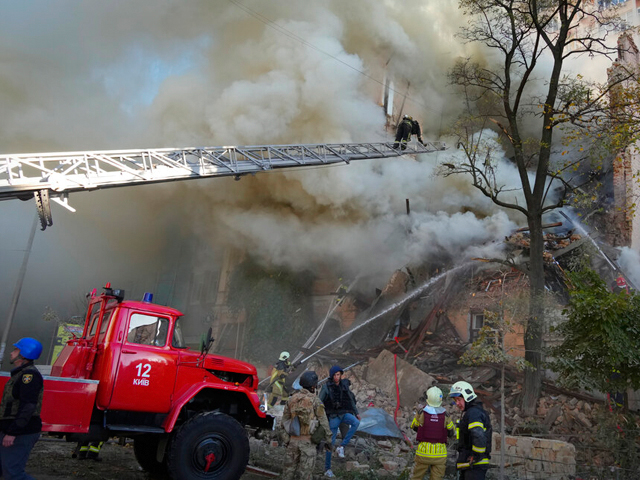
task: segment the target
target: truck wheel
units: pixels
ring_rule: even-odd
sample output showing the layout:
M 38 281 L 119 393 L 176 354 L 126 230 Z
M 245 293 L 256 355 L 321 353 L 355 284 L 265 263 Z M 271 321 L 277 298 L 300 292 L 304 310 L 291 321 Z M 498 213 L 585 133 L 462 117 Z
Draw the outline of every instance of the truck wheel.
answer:
M 158 445 L 161 439 L 160 435 L 142 435 L 134 438 L 134 453 L 137 461 L 144 470 L 155 475 L 166 474 L 166 466 L 164 462 L 157 462 L 157 455 Z
M 217 412 L 206 412 L 197 415 L 180 427 L 171 441 L 168 456 L 168 468 L 170 476 L 175 480 L 205 479 L 210 480 L 238 480 L 244 472 L 249 459 L 249 441 L 246 432 L 240 423 L 230 416 Z

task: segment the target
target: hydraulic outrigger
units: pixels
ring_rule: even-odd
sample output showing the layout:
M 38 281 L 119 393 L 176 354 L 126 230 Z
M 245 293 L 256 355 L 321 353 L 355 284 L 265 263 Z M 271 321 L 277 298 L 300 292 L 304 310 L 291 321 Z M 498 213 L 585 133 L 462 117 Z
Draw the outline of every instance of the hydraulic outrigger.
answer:
M 50 199 L 72 211 L 76 211 L 68 203 L 69 193 L 89 190 L 210 177 L 233 176 L 238 180 L 243 175 L 283 168 L 291 168 L 346 163 L 356 160 L 383 158 L 434 152 L 446 149 L 444 143 L 428 141 L 425 145 L 411 144 L 404 150 L 394 149 L 391 143 L 359 143 L 292 145 L 233 146 L 195 148 L 175 148 L 23 154 L 0 155 L 0 200 L 19 198 L 23 200 L 35 199 L 42 230 L 52 225 Z

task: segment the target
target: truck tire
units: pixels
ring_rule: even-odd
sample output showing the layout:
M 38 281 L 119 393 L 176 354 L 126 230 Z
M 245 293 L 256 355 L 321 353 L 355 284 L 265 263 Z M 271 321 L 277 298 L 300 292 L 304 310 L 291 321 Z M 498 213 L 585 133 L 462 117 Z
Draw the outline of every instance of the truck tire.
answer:
M 150 434 L 152 435 L 142 435 L 134 438 L 134 453 L 137 461 L 144 470 L 157 476 L 164 475 L 166 478 L 167 471 L 165 462 L 157 462 L 157 453 L 158 445 L 161 439 L 160 435 Z
M 171 440 L 168 455 L 168 471 L 172 479 L 179 480 L 205 479 L 210 480 L 238 480 L 244 472 L 249 459 L 249 442 L 247 434 L 242 425 L 232 417 L 218 412 L 205 412 L 197 415 L 182 425 Z

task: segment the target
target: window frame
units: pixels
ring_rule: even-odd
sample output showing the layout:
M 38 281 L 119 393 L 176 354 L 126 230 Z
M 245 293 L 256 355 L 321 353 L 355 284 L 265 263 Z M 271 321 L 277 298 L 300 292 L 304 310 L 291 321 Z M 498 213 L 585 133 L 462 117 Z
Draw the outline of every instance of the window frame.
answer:
M 163 348 L 168 346 L 169 334 L 169 329 L 171 322 L 169 317 L 156 314 L 151 314 L 143 312 L 133 311 L 129 316 L 125 338 L 126 343 L 132 345 L 141 345 L 159 348 Z M 156 324 L 155 333 L 151 338 L 150 336 L 151 342 L 149 343 L 135 341 L 135 336 L 137 333 L 134 334 L 134 339 L 130 341 L 130 335 L 137 329 L 141 327 L 151 326 Z M 140 324 L 132 328 L 132 322 L 136 316 L 145 317 L 151 319 L 155 319 L 155 322 Z M 162 321 L 166 322 L 166 329 L 164 333 L 164 340 L 162 344 L 157 344 L 159 332 L 160 333 L 162 327 Z

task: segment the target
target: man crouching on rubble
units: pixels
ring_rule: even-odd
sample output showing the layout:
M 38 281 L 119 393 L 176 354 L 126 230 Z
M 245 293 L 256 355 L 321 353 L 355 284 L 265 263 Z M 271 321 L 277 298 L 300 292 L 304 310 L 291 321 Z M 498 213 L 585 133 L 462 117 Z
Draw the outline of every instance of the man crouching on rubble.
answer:
M 449 432 L 453 432 L 454 426 L 453 421 L 446 415 L 446 411 L 442 406 L 443 393 L 438 387 L 433 386 L 426 391 L 427 404 L 422 411 L 417 413 L 411 424 L 411 428 L 417 431 L 417 439 L 419 443 L 416 452 L 413 474 L 410 480 L 422 480 L 425 474 L 430 470 L 430 480 L 442 480 L 446 471 L 447 449 L 446 443 Z
M 457 467 L 461 480 L 484 480 L 488 469 L 491 449 L 492 429 L 490 418 L 482 406 L 482 402 L 478 400 L 473 388 L 468 382 L 460 381 L 452 385 L 449 396 L 454 399 L 457 407 L 464 412 L 459 425 L 459 433 Z
M 335 449 L 340 458 L 344 458 L 344 448 L 349 442 L 357 430 L 360 423 L 360 417 L 357 409 L 355 396 L 349 388 L 351 383 L 348 379 L 342 379 L 344 371 L 340 366 L 335 365 L 330 369 L 328 381 L 323 386 L 320 392 L 320 400 L 324 403 L 332 435 L 331 446 L 335 442 L 340 424 L 344 423 L 350 426 L 340 445 Z M 334 477 L 331 467 L 331 451 L 327 451 L 325 458 L 325 477 Z

